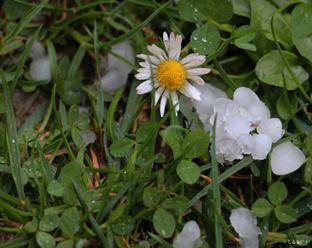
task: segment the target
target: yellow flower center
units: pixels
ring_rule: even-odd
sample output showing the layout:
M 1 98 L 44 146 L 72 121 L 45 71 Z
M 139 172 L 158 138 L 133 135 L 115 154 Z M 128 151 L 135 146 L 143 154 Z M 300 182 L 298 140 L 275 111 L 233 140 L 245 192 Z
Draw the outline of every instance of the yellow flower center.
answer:
M 170 59 L 168 60 L 162 61 L 158 66 L 156 74 L 156 76 L 161 86 L 168 89 L 173 91 L 181 88 L 183 85 L 186 79 L 187 75 L 186 70 L 183 65 L 179 62 L 175 60 Z

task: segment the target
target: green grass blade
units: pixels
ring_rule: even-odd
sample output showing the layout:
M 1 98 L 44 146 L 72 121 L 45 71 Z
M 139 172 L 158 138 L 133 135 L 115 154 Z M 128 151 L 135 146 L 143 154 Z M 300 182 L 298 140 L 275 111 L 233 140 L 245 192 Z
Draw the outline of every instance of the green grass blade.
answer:
M 99 217 L 97 218 L 99 222 L 102 222 L 104 219 L 109 213 L 116 204 L 124 195 L 129 189 L 131 185 L 130 184 L 126 184 L 111 200 L 106 206 L 103 210 L 104 211 L 99 212 L 98 215 Z
M 223 248 L 222 229 L 220 217 L 221 215 L 221 198 L 219 180 L 219 169 L 216 157 L 216 141 L 215 143 L 216 135 L 216 127 L 217 115 L 214 121 L 212 137 L 211 146 L 211 151 L 212 175 L 212 188 L 214 203 L 214 228 L 215 234 L 216 248 Z
M 29 10 L 19 21 L 15 28 L 5 37 L 4 38 L 3 44 L 0 47 L 0 49 L 8 43 L 12 42 L 12 41 L 16 35 L 17 35 L 29 24 L 33 17 L 37 15 L 47 3 L 48 1 L 49 0 L 46 0 L 42 1 L 34 7 Z
M 107 114 L 107 127 L 109 132 L 110 138 L 111 138 L 113 142 L 117 137 L 118 136 L 116 132 L 115 122 L 114 117 L 115 111 L 116 113 L 117 106 L 122 96 L 124 91 L 124 87 L 117 91 L 108 109 Z
M 21 200 L 25 198 L 24 188 L 22 183 L 21 172 L 21 162 L 20 151 L 18 145 L 17 130 L 16 123 L 13 106 L 12 99 L 12 94 L 6 81 L 3 75 L 2 71 L 0 71 L 2 83 L 3 92 L 5 109 L 6 118 L 7 132 L 7 144 L 9 153 L 11 170 L 13 179 L 15 184 L 18 195 Z
M 85 55 L 86 51 L 86 49 L 82 47 L 79 47 L 79 48 L 75 54 L 72 60 L 72 62 L 68 71 L 66 79 L 68 80 L 72 78 L 76 75 L 78 71 L 82 61 Z
M 162 5 L 157 9 L 145 20 L 139 25 L 133 29 L 131 31 L 120 36 L 115 39 L 101 44 L 101 47 L 106 48 L 107 48 L 113 45 L 121 42 L 125 40 L 129 39 L 142 29 L 143 27 L 153 20 L 154 16 L 155 17 L 171 3 L 171 1 L 168 1 L 168 2 Z
M 83 209 L 89 220 L 94 231 L 99 239 L 102 246 L 103 247 L 105 247 L 106 241 L 102 231 L 96 221 L 92 214 L 90 212 L 86 203 L 83 198 L 79 189 L 75 182 L 73 180 L 73 186 L 77 197 Z

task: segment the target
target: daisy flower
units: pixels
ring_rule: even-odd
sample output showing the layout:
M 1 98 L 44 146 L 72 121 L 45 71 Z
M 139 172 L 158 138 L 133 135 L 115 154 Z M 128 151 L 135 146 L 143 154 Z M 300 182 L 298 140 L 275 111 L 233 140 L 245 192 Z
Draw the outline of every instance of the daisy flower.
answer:
M 136 89 L 138 94 L 144 94 L 150 92 L 155 88 L 155 98 L 154 100 L 155 106 L 160 99 L 160 115 L 163 116 L 168 98 L 170 98 L 175 109 L 176 115 L 179 110 L 179 105 L 178 92 L 179 92 L 188 97 L 196 100 L 200 100 L 200 91 L 193 84 L 201 85 L 205 83 L 201 76 L 206 74 L 212 71 L 208 68 L 200 68 L 199 66 L 205 62 L 205 56 L 194 53 L 190 54 L 183 58 L 180 58 L 181 50 L 182 36 L 171 33 L 169 38 L 166 32 L 164 32 L 163 39 L 165 51 L 154 44 L 146 47 L 151 54 L 152 55 L 139 54 L 137 57 L 145 61 L 139 63 L 141 67 L 136 75 L 137 80 L 145 80 Z

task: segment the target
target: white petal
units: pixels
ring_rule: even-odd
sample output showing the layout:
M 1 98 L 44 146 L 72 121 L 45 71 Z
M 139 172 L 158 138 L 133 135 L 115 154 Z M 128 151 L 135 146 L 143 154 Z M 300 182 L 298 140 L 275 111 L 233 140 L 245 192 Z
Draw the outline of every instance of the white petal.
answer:
M 151 80 L 147 80 L 145 81 L 138 86 L 137 86 L 136 90 L 138 95 L 139 94 L 144 94 L 148 92 L 152 91 L 153 87 Z
M 269 135 L 272 139 L 273 143 L 277 141 L 283 136 L 284 132 L 284 131 L 282 128 L 282 124 L 279 118 L 271 118 L 271 119 L 267 119 L 261 122 L 260 123 L 257 129 L 259 133 L 265 134 Z
M 158 65 L 160 61 L 160 59 L 155 56 L 142 54 L 138 54 L 140 55 L 137 55 L 137 57 L 145 60 L 145 62 L 155 64 L 153 65 Z
M 169 46 L 168 50 L 169 58 L 177 60 L 179 60 L 179 58 L 181 51 L 182 36 L 181 35 L 177 35 L 175 36 L 173 32 L 170 33 L 169 42 Z
M 155 97 L 154 104 L 156 105 L 158 102 L 165 89 L 163 87 L 159 87 L 155 92 Z
M 46 54 L 46 56 L 40 57 L 32 60 L 30 67 L 30 74 L 32 78 L 39 81 L 41 80 L 45 80 L 50 81 L 51 79 L 51 71 L 49 58 Z
M 161 98 L 160 107 L 160 114 L 162 118 L 164 115 L 166 105 L 168 97 L 168 95 L 167 91 L 165 91 L 162 96 Z
M 185 65 L 193 61 L 193 60 L 197 61 L 198 60 L 202 60 L 203 62 L 205 61 L 205 57 L 204 55 L 200 55 L 197 53 L 193 53 L 189 54 L 179 61 L 184 65 Z
M 179 111 L 179 102 L 178 97 L 176 93 L 176 92 L 173 91 L 170 95 L 171 95 L 171 97 L 172 103 L 175 108 L 175 112 L 177 116 L 177 112 Z
M 167 53 L 169 50 L 169 38 L 167 33 L 165 31 L 163 34 L 163 40 Z
M 181 62 L 185 67 L 185 68 L 189 69 L 200 66 L 201 65 L 205 62 L 205 56 L 203 55 L 193 54 L 191 54 L 185 57 L 185 58 L 181 60 Z M 190 56 L 191 55 L 193 56 Z
M 151 69 L 149 68 L 139 68 L 137 71 L 140 73 L 149 73 L 150 74 Z
M 189 75 L 198 75 L 198 76 L 207 74 L 212 70 L 208 68 L 194 68 L 192 69 L 188 69 L 187 72 Z
M 152 45 L 147 46 L 148 51 L 150 51 L 150 52 L 161 60 L 166 60 L 167 58 L 167 56 L 165 52 L 163 51 L 165 50 L 163 50 L 154 44 Z
M 273 150 L 271 154 L 271 158 L 270 163 L 271 161 L 272 172 L 277 175 L 285 175 L 291 173 L 301 167 L 303 163 L 304 163 L 306 159 L 304 153 L 297 147 L 290 142 L 286 142 L 276 146 Z
M 272 140 L 270 136 L 265 134 L 256 134 L 252 136 L 254 140 L 254 146 L 253 150 L 251 154 L 254 159 L 257 160 L 262 160 L 266 158 L 271 149 L 272 145 Z
M 143 68 L 150 69 L 152 69 L 150 68 L 155 69 L 156 66 L 155 65 L 145 61 L 146 62 L 139 62 L 139 65 Z
M 179 91 L 183 94 L 189 97 L 199 101 L 200 99 L 201 101 L 201 94 L 199 90 L 195 87 L 190 84 L 191 83 L 186 82 L 183 86 Z
M 145 80 L 151 78 L 151 74 L 150 71 L 148 72 L 140 72 L 135 75 L 135 78 L 139 80 Z
M 201 242 L 200 241 L 200 229 L 198 225 L 195 221 L 188 221 L 184 226 L 181 232 L 181 233 L 178 234 L 174 240 L 173 245 L 174 248 L 194 248 L 198 247 Z
M 186 77 L 195 83 L 199 85 L 203 85 L 205 82 L 201 77 L 194 75 L 188 75 L 190 76 Z
M 230 220 L 231 224 L 236 232 L 238 233 L 240 238 L 242 242 L 242 247 L 245 248 L 256 248 L 259 246 L 258 237 L 259 233 L 260 235 L 260 231 L 257 225 L 257 220 L 256 218 L 248 209 L 244 208 L 236 208 L 238 209 L 234 209 L 231 211 Z M 254 246 L 250 246 L 251 243 Z

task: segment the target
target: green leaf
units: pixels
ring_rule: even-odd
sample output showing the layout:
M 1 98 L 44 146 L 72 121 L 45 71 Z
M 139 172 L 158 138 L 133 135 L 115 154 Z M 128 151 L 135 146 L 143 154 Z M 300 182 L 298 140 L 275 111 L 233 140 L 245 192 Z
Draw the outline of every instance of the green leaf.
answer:
M 209 139 L 209 134 L 202 129 L 198 129 L 187 133 L 183 142 L 183 146 L 182 151 L 186 153 L 185 158 L 193 159 L 194 158 L 202 156 L 204 154 L 208 153 Z
M 291 23 L 293 38 L 294 43 L 300 54 L 311 61 L 312 61 L 312 31 L 311 27 L 312 19 L 312 4 L 301 4 L 297 6 L 296 6 L 291 15 Z
M 39 228 L 41 231 L 50 232 L 52 231 L 59 226 L 60 222 L 60 221 L 59 217 L 55 214 L 46 214 L 48 215 L 44 215 L 42 219 L 41 219 L 39 224 Z
M 198 28 L 192 33 L 191 40 L 191 44 L 194 51 L 204 55 L 208 55 L 213 53 L 218 48 L 221 41 L 220 33 L 216 27 L 209 24 L 206 24 Z
M 286 17 L 279 13 L 276 13 L 274 16 L 273 22 L 276 38 L 277 41 L 282 44 L 283 47 L 285 47 L 285 49 L 289 49 L 292 45 L 293 41 L 292 40 L 292 33 L 290 25 L 286 18 Z M 274 40 L 273 35 L 269 34 L 266 34 L 266 37 L 269 39 L 273 41 Z
M 58 180 L 64 187 L 68 185 L 71 185 L 72 179 L 79 179 L 81 178 L 82 170 L 82 165 L 78 162 L 76 160 L 65 165 L 61 170 Z
M 182 19 L 183 19 L 190 22 L 195 22 L 203 20 L 204 17 L 199 10 L 197 5 L 196 1 L 184 0 L 180 0 L 178 4 L 178 7 L 179 13 Z
M 41 248 L 54 248 L 56 244 L 56 242 L 53 236 L 48 233 L 40 231 L 36 233 L 36 240 L 38 244 Z
M 183 135 L 182 137 L 183 130 L 182 126 L 172 125 L 168 127 L 160 132 L 160 134 L 164 142 L 168 145 L 169 145 L 173 152 L 174 158 L 175 158 L 179 157 L 182 151 Z
M 107 222 L 113 222 L 119 218 L 123 215 L 124 215 L 125 210 L 126 208 L 126 204 L 123 204 L 118 206 L 113 210 L 111 211 L 107 220 Z
M 134 141 L 128 138 L 124 137 L 122 138 L 117 139 L 111 144 L 110 149 L 110 151 L 113 156 L 118 157 L 123 157 L 129 155 L 134 145 Z
M 198 2 L 199 11 L 205 16 L 208 16 L 213 19 L 217 21 L 222 23 L 227 22 L 232 18 L 233 14 L 233 8 L 231 0 L 202 0 Z
M 155 212 L 153 216 L 153 225 L 157 233 L 161 235 L 161 236 L 165 238 L 169 238 L 173 235 L 175 228 L 176 225 L 174 217 L 168 212 L 162 208 L 158 208 Z
M 297 84 L 296 84 L 291 76 L 282 60 L 281 56 L 280 56 L 278 51 L 271 51 L 270 53 L 262 57 L 257 63 L 255 70 L 257 77 L 263 82 L 267 84 L 276 86 L 280 87 L 284 87 L 283 73 L 285 76 L 286 86 L 287 90 L 293 90 L 297 88 Z M 284 54 L 289 63 L 294 74 L 299 80 L 302 83 L 309 78 L 309 75 L 298 63 L 296 55 L 292 53 L 284 51 Z
M 300 54 L 311 61 L 312 63 L 312 34 L 311 36 L 302 38 L 294 37 L 293 36 L 294 42 L 294 43 Z
M 38 220 L 35 216 L 33 219 L 33 220 L 25 224 L 23 228 L 26 232 L 31 233 L 35 233 L 38 229 Z
M 74 236 L 79 230 L 80 228 L 80 215 L 76 207 L 71 207 L 73 208 L 66 209 L 62 214 L 60 218 L 60 227 L 63 233 L 63 235 L 70 237 Z
M 284 223 L 288 224 L 293 222 L 297 220 L 296 210 L 289 205 L 279 205 L 274 208 L 274 212 L 277 219 L 283 223 Z
M 201 173 L 199 166 L 193 162 L 189 160 L 182 160 L 178 165 L 176 169 L 178 175 L 182 181 L 188 184 L 194 184 L 198 179 L 200 175 L 200 171 Z
M 111 224 L 111 228 L 113 232 L 119 235 L 126 235 L 130 234 L 133 230 L 135 226 L 135 221 L 133 217 L 125 215 L 119 218 Z
M 146 207 L 150 207 L 152 208 L 157 206 L 160 202 L 163 196 L 162 192 L 157 188 L 153 187 L 147 187 L 149 188 L 145 188 L 143 192 L 143 202 Z
M 233 8 L 233 10 L 234 14 L 249 18 L 250 16 L 250 4 L 248 0 L 232 0 Z
M 292 94 L 289 94 L 288 98 L 285 94 L 281 94 L 281 95 L 277 101 L 276 105 L 277 111 L 279 115 L 282 119 L 287 120 L 291 118 L 293 114 L 295 114 L 297 110 L 298 101 L 296 95 Z
M 306 164 L 304 170 L 304 181 L 310 185 L 312 185 L 312 157 L 308 157 L 306 161 Z M 308 151 L 310 151 L 310 153 L 312 153 L 312 149 Z
M 254 203 L 252 207 L 252 211 L 256 216 L 261 217 L 261 218 L 266 216 L 270 214 L 273 209 L 271 205 L 267 200 L 263 198 L 258 198 Z
M 48 186 L 47 190 L 49 194 L 53 196 L 62 197 L 64 192 L 64 187 L 61 183 L 56 180 L 51 180 L 48 185 Z
M 283 182 L 275 182 L 269 187 L 268 192 L 268 197 L 271 203 L 275 205 L 279 205 L 287 198 L 288 192 L 287 188 Z
M 291 15 L 291 24 L 293 32 L 294 37 L 303 38 L 303 37 L 307 37 L 312 35 L 312 30 L 311 26 L 312 20 L 312 4 L 300 4 L 295 7 Z
M 187 205 L 189 200 L 184 196 L 182 195 L 176 195 L 176 196 L 172 198 L 166 199 L 163 202 L 162 200 L 161 207 L 163 207 L 165 209 L 170 209 L 174 211 L 179 215 L 181 216 L 184 214 L 184 210 L 187 209 Z
M 255 32 L 252 27 L 248 26 L 249 25 L 245 25 L 240 27 L 236 30 L 235 31 L 234 36 L 235 36 L 239 37 L 235 39 L 233 43 L 234 43 L 234 45 L 240 48 L 245 50 L 256 51 L 256 47 L 255 45 L 250 43 L 255 37 Z
M 74 246 L 74 240 L 70 240 L 72 239 L 68 240 L 67 240 L 60 243 L 55 247 L 57 248 L 73 248 Z
M 140 126 L 137 131 L 136 135 L 136 139 L 138 143 L 142 143 L 147 141 L 147 140 L 154 131 L 157 126 L 156 123 L 151 122 L 147 122 L 140 125 Z
M 28 11 L 30 8 L 30 7 L 24 4 L 19 3 L 16 1 L 9 0 L 5 0 L 3 4 L 3 10 L 6 16 L 9 20 L 15 20 L 23 16 L 27 10 Z M 23 2 L 27 3 L 27 1 L 25 0 L 21 0 L 21 2 Z
M 265 0 L 250 0 L 251 12 L 251 21 L 250 25 L 258 31 L 260 31 L 264 33 L 271 33 L 271 22 L 272 16 L 276 9 L 273 4 Z

